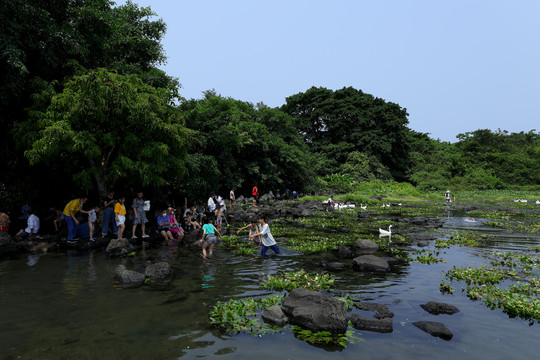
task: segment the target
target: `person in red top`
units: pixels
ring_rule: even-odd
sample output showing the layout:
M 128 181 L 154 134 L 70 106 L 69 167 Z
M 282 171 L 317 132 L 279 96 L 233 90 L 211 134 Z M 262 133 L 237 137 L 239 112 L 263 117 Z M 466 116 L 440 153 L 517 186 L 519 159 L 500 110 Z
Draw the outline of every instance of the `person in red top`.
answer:
M 252 195 L 254 198 L 253 202 L 253 206 L 256 207 L 258 203 L 258 195 L 259 195 L 257 186 L 254 186 L 252 190 Z

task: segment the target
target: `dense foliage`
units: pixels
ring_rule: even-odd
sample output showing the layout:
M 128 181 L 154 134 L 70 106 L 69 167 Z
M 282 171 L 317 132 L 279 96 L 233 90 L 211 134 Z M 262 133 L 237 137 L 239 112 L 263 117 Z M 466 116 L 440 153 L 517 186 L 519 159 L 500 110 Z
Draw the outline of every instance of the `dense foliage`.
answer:
M 148 8 L 142 8 L 129 1 L 120 7 L 107 0 L 4 0 L 0 8 L 0 61 L 2 68 L 0 75 L 0 166 L 3 170 L 0 176 L 1 208 L 9 208 L 31 199 L 45 203 L 69 198 L 84 189 L 102 195 L 111 185 L 123 190 L 146 186 L 155 192 L 187 195 L 191 199 L 201 199 L 213 191 L 224 193 L 234 186 L 243 195 L 256 184 L 262 192 L 290 189 L 302 192 L 359 192 L 364 181 L 406 181 L 423 190 L 501 189 L 519 187 L 533 188 L 540 186 L 540 135 L 535 131 L 508 134 L 504 131 L 479 130 L 459 135 L 456 143 L 440 142 L 408 128 L 407 110 L 399 105 L 350 87 L 336 90 L 314 87 L 289 97 L 281 108 L 274 108 L 221 96 L 214 91 L 207 91 L 202 99 L 183 100 L 179 94 L 179 82 L 158 68 L 166 59 L 161 43 L 167 25 Z

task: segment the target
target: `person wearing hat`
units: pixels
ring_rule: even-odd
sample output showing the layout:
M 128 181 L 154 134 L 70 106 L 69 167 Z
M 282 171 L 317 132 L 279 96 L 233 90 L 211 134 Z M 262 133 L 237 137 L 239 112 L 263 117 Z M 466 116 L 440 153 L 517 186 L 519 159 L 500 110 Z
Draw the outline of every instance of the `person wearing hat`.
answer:
M 445 196 L 447 204 L 448 203 L 451 201 L 450 192 L 450 190 L 447 190 Z

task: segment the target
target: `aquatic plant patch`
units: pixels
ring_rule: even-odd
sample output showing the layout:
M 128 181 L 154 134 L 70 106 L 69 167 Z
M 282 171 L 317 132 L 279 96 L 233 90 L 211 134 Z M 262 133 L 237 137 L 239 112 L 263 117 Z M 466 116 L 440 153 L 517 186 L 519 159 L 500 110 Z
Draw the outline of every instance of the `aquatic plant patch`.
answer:
M 435 247 L 440 248 L 447 248 L 453 245 L 464 246 L 475 247 L 479 246 L 480 242 L 484 240 L 488 239 L 488 237 L 484 235 L 475 234 L 471 233 L 456 233 L 448 236 L 447 239 L 440 239 L 435 241 Z
M 294 325 L 290 326 L 292 331 L 298 339 L 302 340 L 314 345 L 338 345 L 343 348 L 347 347 L 347 345 L 356 343 L 364 340 L 357 336 L 354 329 L 352 329 L 352 326 L 349 322 L 349 329 L 343 334 L 333 334 L 327 331 L 314 332 L 310 330 L 301 328 L 301 327 Z
M 232 333 L 247 332 L 254 336 L 264 334 L 276 332 L 274 328 L 268 325 L 263 322 L 262 324 L 256 316 L 258 311 L 274 305 L 281 305 L 285 296 L 276 294 L 268 297 L 254 298 L 249 297 L 237 300 L 231 299 L 226 302 L 222 302 L 218 301 L 213 307 L 209 315 L 211 323 L 215 326 L 228 333 Z
M 335 276 L 328 274 L 321 274 L 317 273 L 313 274 L 306 273 L 303 269 L 295 272 L 288 272 L 275 275 L 268 275 L 266 279 L 262 282 L 261 286 L 263 289 L 280 291 L 285 290 L 290 291 L 296 288 L 305 288 L 316 291 L 323 290 L 330 290 L 331 285 L 333 285 L 335 281 Z

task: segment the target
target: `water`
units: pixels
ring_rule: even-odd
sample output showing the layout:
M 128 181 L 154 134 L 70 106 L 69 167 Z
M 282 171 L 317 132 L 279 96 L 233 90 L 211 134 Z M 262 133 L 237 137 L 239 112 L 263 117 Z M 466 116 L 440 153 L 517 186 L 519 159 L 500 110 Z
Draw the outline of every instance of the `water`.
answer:
M 269 294 L 257 286 L 264 276 L 282 271 L 294 271 L 303 268 L 309 272 L 323 271 L 316 265 L 324 256 L 309 256 L 299 255 L 284 248 L 281 256 L 264 260 L 254 256 L 239 256 L 218 247 L 213 258 L 203 260 L 197 250 L 168 248 L 139 251 L 134 258 L 110 259 L 102 252 L 72 252 L 40 256 L 32 255 L 0 262 L 0 359 L 175 359 L 182 358 L 259 359 L 325 359 L 330 356 L 341 359 L 418 359 L 480 359 L 535 358 L 540 349 L 538 325 L 529 326 L 528 321 L 510 318 L 501 311 L 488 309 L 479 301 L 470 301 L 458 288 L 453 295 L 441 295 L 438 285 L 452 266 L 474 266 L 486 262 L 490 251 L 497 249 L 519 251 L 539 244 L 539 236 L 511 233 L 484 226 L 485 218 L 471 223 L 464 218 L 449 218 L 438 236 L 457 231 L 470 231 L 489 234 L 493 239 L 485 247 L 473 248 L 453 246 L 441 255 L 448 262 L 430 265 L 418 264 L 392 264 L 392 273 L 379 275 L 350 272 L 338 273 L 334 288 L 343 290 L 364 300 L 386 304 L 395 315 L 393 319 L 394 330 L 390 335 L 356 331 L 363 341 L 339 351 L 315 347 L 295 338 L 289 331 L 260 337 L 243 334 L 231 336 L 221 334 L 208 324 L 208 310 L 216 301 Z M 124 265 L 129 269 L 142 270 L 147 260 L 152 262 L 166 260 L 174 267 L 176 274 L 172 289 L 165 291 L 153 291 L 143 287 L 136 289 L 123 289 L 111 279 L 117 265 Z M 445 341 L 431 336 L 413 326 L 413 321 L 442 321 L 454 334 L 452 341 Z M 450 303 L 461 309 L 456 315 L 431 315 L 418 306 L 431 300 Z

